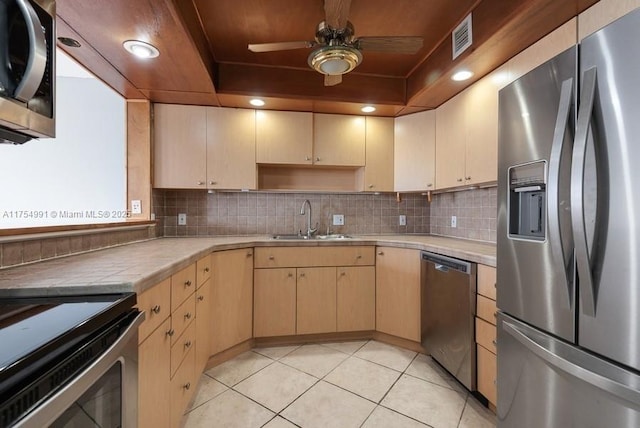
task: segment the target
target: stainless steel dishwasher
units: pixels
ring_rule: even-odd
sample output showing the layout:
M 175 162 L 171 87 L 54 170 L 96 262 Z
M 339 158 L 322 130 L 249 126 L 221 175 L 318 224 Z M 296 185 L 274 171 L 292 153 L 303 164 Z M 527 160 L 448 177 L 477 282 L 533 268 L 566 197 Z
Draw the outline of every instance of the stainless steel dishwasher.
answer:
M 421 251 L 421 262 L 422 303 L 421 307 L 422 327 L 422 345 L 431 355 L 438 362 L 472 392 L 476 389 L 476 361 L 474 327 L 476 292 L 476 264 L 428 252 Z

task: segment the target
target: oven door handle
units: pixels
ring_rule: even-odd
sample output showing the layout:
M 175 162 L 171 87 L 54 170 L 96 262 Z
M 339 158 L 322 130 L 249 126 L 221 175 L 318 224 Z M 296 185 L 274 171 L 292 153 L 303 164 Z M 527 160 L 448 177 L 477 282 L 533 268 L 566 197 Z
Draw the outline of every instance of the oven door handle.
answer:
M 16 0 L 16 3 L 23 16 L 27 28 L 29 40 L 29 54 L 25 71 L 22 79 L 15 90 L 13 96 L 18 100 L 27 103 L 33 98 L 41 83 L 45 73 L 47 58 L 47 48 L 44 31 L 40 20 L 35 10 L 28 0 Z M 51 49 L 56 49 L 52 45 Z M 51 76 L 52 80 L 56 76 Z
M 136 354 L 133 362 L 136 366 L 131 374 L 135 376 L 137 385 L 137 343 L 138 328 L 145 318 L 144 313 L 139 313 L 119 337 L 101 356 L 45 402 L 18 422 L 15 427 L 49 426 L 67 409 L 71 407 L 77 399 L 81 397 L 92 385 L 118 361 L 122 363 L 122 369 L 125 374 L 131 369 L 123 355 L 127 346 L 134 345 Z M 126 406 L 130 405 L 137 409 L 137 387 L 136 391 L 132 391 L 133 396 L 122 397 L 122 405 L 123 417 L 127 413 Z M 123 428 L 130 428 L 128 424 L 123 420 Z M 123 388 L 125 376 L 123 374 Z M 135 419 L 132 426 L 135 426 Z

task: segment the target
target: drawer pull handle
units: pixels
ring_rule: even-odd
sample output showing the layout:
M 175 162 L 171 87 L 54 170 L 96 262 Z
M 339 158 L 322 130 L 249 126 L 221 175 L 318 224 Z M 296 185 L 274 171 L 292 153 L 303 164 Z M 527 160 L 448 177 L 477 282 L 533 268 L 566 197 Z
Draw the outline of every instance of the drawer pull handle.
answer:
M 457 182 L 461 182 L 464 180 L 461 178 L 457 178 Z
M 494 318 L 497 318 L 497 312 L 494 312 L 493 314 Z
M 203 295 L 199 295 L 198 298 L 199 301 L 204 301 L 204 297 Z
M 156 314 L 160 313 L 161 309 L 161 307 L 160 305 L 156 305 L 152 307 L 151 312 L 155 314 Z
M 497 282 L 494 282 L 494 288 L 497 288 Z
M 192 316 L 190 312 L 187 312 L 184 316 L 184 318 L 188 320 L 189 318 L 190 320 Z
M 307 275 L 305 273 L 301 273 L 300 276 L 302 278 L 303 278 Z
M 189 340 L 190 341 L 186 341 L 184 344 L 185 349 L 186 348 L 190 348 L 192 344 L 193 343 Z
M 247 252 L 246 256 L 248 257 L 252 257 L 253 253 L 252 255 L 252 252 Z
M 175 332 L 174 329 L 171 329 L 167 331 L 166 334 L 167 336 L 171 337 L 173 336 Z
M 345 273 L 344 271 L 340 273 L 340 276 L 345 276 L 346 275 L 346 271 Z
M 206 273 L 210 272 L 210 268 L 209 267 L 205 267 L 204 270 L 205 274 Z
M 471 176 L 467 176 L 466 178 L 465 176 L 465 180 L 469 181 L 470 179 L 471 181 Z
M 379 251 L 377 254 L 381 256 L 385 254 L 384 253 L 383 251 Z
M 357 255 L 356 259 L 357 258 L 358 259 L 362 259 L 362 255 Z
M 492 344 L 495 346 L 497 346 L 497 344 L 496 340 L 492 340 Z
M 182 387 L 186 390 L 189 390 L 191 386 L 190 382 L 188 382 Z
M 184 283 L 186 288 L 187 287 L 188 287 L 192 285 L 192 284 L 191 280 L 188 280 Z
M 271 255 L 267 258 L 270 260 L 274 260 L 274 256 L 272 255 Z
M 495 385 L 497 385 L 497 381 L 495 378 L 493 381 L 494 386 Z
M 293 277 L 293 273 L 289 272 L 291 273 L 288 273 L 288 277 L 291 278 Z

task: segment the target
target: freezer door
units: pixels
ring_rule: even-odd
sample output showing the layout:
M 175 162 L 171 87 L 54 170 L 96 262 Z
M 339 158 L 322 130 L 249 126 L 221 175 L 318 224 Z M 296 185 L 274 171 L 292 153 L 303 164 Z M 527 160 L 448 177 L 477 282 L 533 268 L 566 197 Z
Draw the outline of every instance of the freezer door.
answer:
M 639 371 L 640 368 L 640 79 L 640 9 L 636 9 L 604 29 L 585 39 L 581 45 L 580 62 L 582 87 L 572 166 L 572 213 L 580 299 L 579 315 L 578 344 Z
M 497 405 L 498 427 L 503 428 L 569 428 L 599 428 L 603 427 L 636 428 L 640 425 L 640 376 L 585 352 L 571 345 L 547 335 L 499 312 L 498 321 L 498 401 Z
M 542 65 L 501 90 L 499 94 L 499 155 L 497 242 L 497 304 L 500 309 L 530 324 L 571 341 L 575 340 L 575 298 L 573 248 L 570 211 L 570 166 L 575 123 L 577 48 L 571 48 L 550 61 Z

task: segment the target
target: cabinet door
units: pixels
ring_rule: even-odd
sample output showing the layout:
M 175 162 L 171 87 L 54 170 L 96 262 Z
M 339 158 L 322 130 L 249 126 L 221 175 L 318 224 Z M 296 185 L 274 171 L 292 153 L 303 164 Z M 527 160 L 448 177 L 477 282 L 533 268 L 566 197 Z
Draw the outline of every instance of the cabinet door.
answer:
M 365 118 L 360 116 L 324 114 L 314 114 L 313 120 L 314 124 L 313 156 L 315 165 L 338 166 L 365 166 Z
M 296 268 L 280 268 L 278 269 L 254 269 L 254 337 L 296 335 Z
M 212 355 L 252 338 L 253 275 L 253 249 L 240 249 L 235 250 L 216 252 L 212 253 L 212 294 L 211 325 Z
M 201 373 L 204 369 L 208 360 L 211 355 L 211 334 L 210 330 L 211 322 L 211 279 L 207 279 L 196 291 L 196 317 L 195 321 L 196 325 L 196 373 Z
M 265 111 L 261 110 L 256 112 L 256 162 L 267 164 L 312 164 L 313 122 L 312 113 L 300 112 Z
M 363 267 L 337 267 L 337 331 L 362 331 L 375 329 L 375 267 L 371 266 Z
M 589 35 L 628 13 L 634 9 L 640 7 L 640 0 L 601 0 L 580 14 L 578 18 L 579 42 Z
M 394 118 L 372 117 L 366 117 L 366 158 L 364 172 L 364 191 L 380 192 L 387 191 L 393 191 L 394 161 Z
M 304 334 L 336 332 L 336 267 L 321 267 L 319 268 L 301 268 L 297 269 L 297 334 Z
M 436 189 L 442 189 L 460 186 L 464 185 L 465 171 L 465 99 L 466 93 L 463 92 L 445 103 L 436 109 Z
M 497 155 L 498 133 L 498 91 L 508 82 L 508 71 L 507 66 L 502 66 L 470 87 L 465 98 L 466 103 L 465 124 L 466 135 L 465 172 L 465 185 L 493 182 L 497 181 Z
M 176 373 L 171 380 L 170 389 L 161 391 L 165 398 L 168 390 L 170 399 L 169 404 L 171 416 L 171 427 L 180 427 L 184 413 L 193 395 L 196 390 L 198 377 L 195 371 L 195 353 L 192 348 L 187 354 L 181 364 Z M 141 425 L 141 427 L 154 426 L 152 425 Z M 159 407 L 156 402 L 156 407 Z
M 436 113 L 432 110 L 399 117 L 395 119 L 394 128 L 394 186 L 396 191 L 418 191 L 433 190 L 435 181 L 435 150 L 436 134 L 435 119 Z
M 496 355 L 490 352 L 481 346 L 476 346 L 477 364 L 477 385 L 478 391 L 484 395 L 494 406 L 497 404 L 497 388 L 496 383 L 497 375 L 497 360 Z
M 207 107 L 207 187 L 214 189 L 256 189 L 255 128 L 255 111 L 248 109 L 240 109 Z
M 159 104 L 154 104 L 154 187 L 161 188 L 182 188 L 189 189 L 206 187 L 206 107 L 198 106 Z
M 171 352 L 170 337 L 167 333 L 170 329 L 170 318 L 167 318 L 146 340 L 139 345 L 138 352 L 138 427 L 163 427 L 170 428 L 170 404 L 167 392 L 170 387 L 170 358 Z
M 385 247 L 378 247 L 376 262 L 376 330 L 385 333 L 415 341 L 420 343 L 421 337 L 420 325 L 421 321 L 420 308 L 421 303 L 420 280 L 420 255 L 418 250 L 414 250 Z

